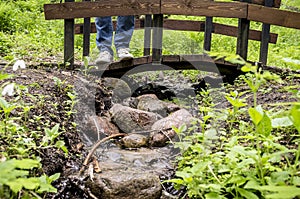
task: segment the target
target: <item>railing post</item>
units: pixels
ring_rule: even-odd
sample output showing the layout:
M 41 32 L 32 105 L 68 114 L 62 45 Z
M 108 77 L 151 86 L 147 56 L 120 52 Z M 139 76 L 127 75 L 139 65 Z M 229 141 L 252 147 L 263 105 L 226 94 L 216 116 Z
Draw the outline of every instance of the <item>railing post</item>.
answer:
M 213 18 L 211 17 L 206 17 L 205 24 L 204 42 L 204 50 L 206 51 L 210 51 L 211 49 L 211 43 L 213 28 Z
M 270 24 L 263 24 L 262 28 L 261 41 L 260 50 L 260 54 L 259 61 L 264 65 L 268 64 L 267 63 L 268 54 L 268 50 L 270 38 Z M 265 6 L 270 7 L 274 6 L 273 5 L 273 0 L 265 0 Z
M 74 19 L 65 19 L 64 22 L 64 65 L 69 67 L 70 69 L 74 69 L 74 38 L 75 34 L 74 27 Z M 74 0 L 65 0 L 65 2 L 74 2 Z
M 236 50 L 236 54 L 240 55 L 244 60 L 247 60 L 248 47 L 248 43 L 250 26 L 250 21 L 246 19 L 242 18 L 244 19 L 239 19 L 238 26 L 237 46 Z M 242 2 L 246 2 L 251 3 L 251 0 L 239 0 Z
M 146 56 L 150 55 L 150 51 L 151 37 L 152 21 L 152 15 L 148 14 L 146 16 L 145 14 L 144 27 L 144 56 Z
M 162 51 L 162 46 L 163 28 L 163 14 L 154 14 L 153 17 L 153 25 L 152 42 L 152 62 L 155 63 L 161 63 Z
M 88 16 L 88 18 L 84 18 L 83 31 L 83 57 L 85 56 L 89 56 L 90 52 L 90 40 L 91 24 L 91 20 Z M 88 2 L 91 0 L 85 0 L 83 1 L 88 1 Z

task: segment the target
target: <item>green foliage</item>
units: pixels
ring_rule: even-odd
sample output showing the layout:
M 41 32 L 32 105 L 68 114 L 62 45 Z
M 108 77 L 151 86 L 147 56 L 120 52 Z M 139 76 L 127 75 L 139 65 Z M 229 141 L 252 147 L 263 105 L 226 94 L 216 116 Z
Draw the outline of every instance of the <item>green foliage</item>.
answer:
M 38 155 L 41 150 L 52 148 L 58 150 L 62 150 L 67 157 L 68 152 L 65 143 L 61 138 L 64 129 L 59 124 L 51 125 L 43 123 L 44 126 L 39 126 L 40 117 L 36 116 L 29 117 L 29 113 L 31 109 L 36 108 L 44 97 L 40 95 L 38 99 L 29 93 L 28 87 L 13 82 L 14 74 L 7 74 L 3 71 L 0 71 L 0 80 L 0 129 L 1 143 L 5 143 L 0 148 L 1 152 L 0 156 L 1 160 L 0 165 L 0 198 L 18 198 L 22 197 L 26 198 L 38 197 L 37 193 L 45 196 L 45 192 L 56 192 L 56 189 L 50 184 L 59 177 L 59 173 L 51 176 L 42 175 L 38 177 L 34 172 L 41 170 L 41 166 Z M 64 85 L 64 81 L 55 78 L 57 89 L 62 92 L 66 92 L 70 100 L 66 100 L 66 111 L 70 111 L 70 114 L 74 113 L 73 109 L 76 102 L 76 95 Z M 36 126 L 35 131 L 30 129 L 30 125 Z M 32 99 L 28 101 L 23 101 L 22 95 L 27 99 Z M 35 118 L 34 121 L 31 117 Z
M 55 174 L 49 177 L 43 174 L 41 177 L 29 177 L 30 175 L 29 171 L 35 168 L 39 168 L 42 166 L 38 160 L 26 159 L 19 160 L 11 159 L 0 163 L 0 188 L 4 185 L 8 186 L 12 191 L 14 195 L 15 195 L 23 189 L 30 190 L 34 190 L 38 193 L 49 192 L 56 192 L 56 188 L 54 188 L 51 184 L 54 180 L 58 179 L 60 175 L 59 174 Z M 1 189 L 0 191 L 0 197 L 1 195 Z
M 180 138 L 180 142 L 175 143 L 175 147 L 179 148 L 182 154 L 178 159 L 178 167 L 176 173 L 176 178 L 167 181 L 175 183 L 175 188 L 179 188 L 183 186 L 187 187 L 187 194 L 189 198 L 203 198 L 207 199 L 216 198 L 278 199 L 281 198 L 294 198 L 300 196 L 300 185 L 299 166 L 300 148 L 299 139 L 295 139 L 294 143 L 296 147 L 289 148 L 279 142 L 282 135 L 277 135 L 275 129 L 280 128 L 284 132 L 284 128 L 289 128 L 293 126 L 299 131 L 300 108 L 299 103 L 290 103 L 286 105 L 289 110 L 273 118 L 270 116 L 269 112 L 255 102 L 252 105 L 246 103 L 245 98 L 241 98 L 247 91 L 240 93 L 231 90 L 225 97 L 232 106 L 234 111 L 229 107 L 227 111 L 218 110 L 209 100 L 207 104 L 208 107 L 200 107 L 203 112 L 203 119 L 194 123 L 189 129 L 185 126 L 178 128 L 173 128 Z M 262 71 L 255 66 L 246 65 L 242 70 L 250 72 L 243 78 L 248 85 L 255 101 L 256 101 L 256 94 L 264 83 L 268 81 L 281 82 L 280 78 L 276 75 Z M 241 116 L 250 118 L 253 123 L 242 122 Z M 209 94 L 202 92 L 202 98 Z M 225 122 L 228 126 L 223 126 Z M 296 138 L 300 136 L 299 133 Z

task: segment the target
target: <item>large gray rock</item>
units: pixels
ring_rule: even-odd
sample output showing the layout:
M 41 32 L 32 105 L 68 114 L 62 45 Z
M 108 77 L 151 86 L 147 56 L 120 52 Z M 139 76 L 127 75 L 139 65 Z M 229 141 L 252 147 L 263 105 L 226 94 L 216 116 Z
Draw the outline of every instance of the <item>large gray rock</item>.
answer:
M 151 129 L 151 127 L 157 120 L 161 119 L 161 116 L 157 114 L 150 112 L 140 110 L 131 108 L 120 104 L 115 104 L 110 110 L 110 111 L 112 115 L 112 120 L 123 132 L 127 133 L 131 133 L 139 131 L 146 131 Z
M 123 170 L 118 172 L 112 171 L 107 171 L 100 174 L 96 174 L 93 182 L 91 181 L 88 182 L 88 185 L 91 191 L 96 197 L 106 199 L 160 199 L 162 189 L 159 177 L 150 173 L 146 172 L 139 172 L 132 170 Z
M 173 127 L 179 128 L 181 126 L 185 124 L 188 125 L 192 122 L 194 118 L 188 111 L 184 109 L 179 109 L 181 110 L 175 111 L 176 112 L 170 114 L 169 116 L 157 121 L 152 125 L 151 129 L 154 130 L 150 135 L 149 142 L 150 145 L 156 147 L 161 147 L 167 145 L 168 141 L 170 141 L 175 137 L 176 133 L 173 129 Z
M 137 107 L 137 109 L 152 112 L 157 113 L 161 115 L 163 117 L 165 117 L 170 113 L 180 109 L 180 107 L 172 103 L 165 102 L 158 99 L 156 95 L 152 94 L 147 94 L 137 97 L 138 102 Z

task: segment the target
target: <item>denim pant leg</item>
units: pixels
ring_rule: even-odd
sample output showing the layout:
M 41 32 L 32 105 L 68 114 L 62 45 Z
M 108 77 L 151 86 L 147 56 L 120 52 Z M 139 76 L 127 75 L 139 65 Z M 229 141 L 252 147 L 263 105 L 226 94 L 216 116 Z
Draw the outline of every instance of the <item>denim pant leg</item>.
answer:
M 134 30 L 134 24 L 135 26 L 134 19 L 135 19 L 134 16 L 118 16 L 117 21 L 117 25 L 116 32 L 114 40 L 114 43 L 117 50 L 123 48 L 129 48 L 129 44 Z
M 111 17 L 109 16 L 107 17 L 96 17 L 95 20 L 96 30 L 97 28 L 96 44 L 100 52 L 107 51 L 113 55 L 113 51 L 111 47 L 112 43 L 113 30 L 112 21 Z

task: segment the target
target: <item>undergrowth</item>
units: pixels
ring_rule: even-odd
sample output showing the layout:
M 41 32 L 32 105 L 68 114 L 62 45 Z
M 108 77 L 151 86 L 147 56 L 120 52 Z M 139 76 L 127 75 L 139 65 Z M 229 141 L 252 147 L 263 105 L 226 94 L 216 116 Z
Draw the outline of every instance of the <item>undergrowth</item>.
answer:
M 280 109 L 271 108 L 266 104 L 258 104 L 257 95 L 263 85 L 270 81 L 277 84 L 282 84 L 281 79 L 276 75 L 247 64 L 241 69 L 247 73 L 242 79 L 250 89 L 240 93 L 234 90 L 223 94 L 230 107 L 220 109 L 213 99 L 211 91 L 200 91 L 201 101 L 200 112 L 204 115 L 190 127 L 183 126 L 179 128 L 174 128 L 181 140 L 174 145 L 181 150 L 181 154 L 178 158 L 178 167 L 176 173 L 177 178 L 166 181 L 173 182 L 176 188 L 186 187 L 188 198 L 218 199 L 233 198 L 262 199 L 266 198 L 277 199 L 292 199 L 300 196 L 300 165 L 299 161 L 300 155 L 300 96 L 299 90 L 290 89 L 298 101 L 294 102 L 273 104 L 272 107 L 277 105 Z M 253 103 L 247 103 L 245 93 L 252 93 Z M 289 145 L 282 141 L 289 137 Z
M 47 110 L 47 114 L 39 114 L 39 110 L 43 109 L 45 103 L 51 103 L 44 101 L 48 96 L 31 91 L 36 90 L 39 85 L 38 81 L 29 85 L 23 85 L 16 83 L 15 78 L 19 78 L 13 73 L 6 73 L 7 67 L 0 70 L 0 165 L 0 198 L 43 198 L 49 192 L 56 192 L 57 190 L 50 184 L 55 180 L 59 178 L 60 173 L 53 173 L 49 176 L 44 173 L 42 162 L 43 156 L 51 151 L 51 155 L 58 154 L 62 154 L 68 158 L 68 150 L 65 144 L 63 133 L 64 134 L 66 130 L 63 123 L 55 123 L 57 116 L 53 115 L 51 121 L 46 115 L 51 114 L 52 110 Z M 74 105 L 76 102 L 76 96 L 71 87 L 67 85 L 62 81 L 57 78 L 53 78 L 53 85 L 59 92 L 61 99 L 68 99 L 61 103 L 65 104 L 62 110 L 63 114 L 61 116 L 67 119 L 72 117 Z M 13 67 L 13 71 L 22 70 L 27 70 L 25 62 L 18 60 Z M 51 109 L 61 109 L 55 101 Z

